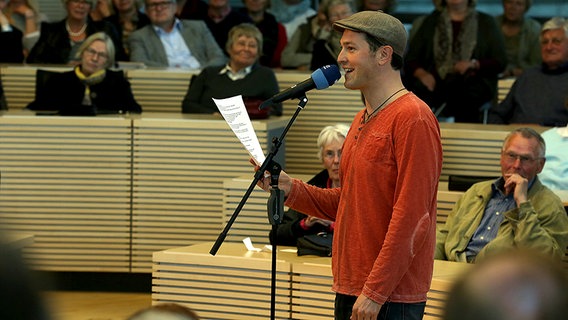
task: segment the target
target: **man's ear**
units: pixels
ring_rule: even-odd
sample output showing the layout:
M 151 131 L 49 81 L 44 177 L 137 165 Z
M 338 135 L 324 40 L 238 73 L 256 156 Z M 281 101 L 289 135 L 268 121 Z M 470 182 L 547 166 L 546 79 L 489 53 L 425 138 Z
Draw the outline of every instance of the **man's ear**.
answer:
M 376 53 L 375 56 L 379 65 L 383 65 L 389 63 L 389 65 L 392 58 L 393 53 L 393 49 L 390 45 L 386 45 L 379 48 L 378 48 Z

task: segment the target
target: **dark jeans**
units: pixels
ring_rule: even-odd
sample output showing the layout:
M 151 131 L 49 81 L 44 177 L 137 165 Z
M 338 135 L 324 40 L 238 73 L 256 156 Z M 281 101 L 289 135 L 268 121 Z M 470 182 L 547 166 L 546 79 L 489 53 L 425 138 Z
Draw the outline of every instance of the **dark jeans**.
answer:
M 423 317 L 425 306 L 425 302 L 417 303 L 400 303 L 386 302 L 382 307 L 377 319 L 380 320 L 421 320 Z M 351 296 L 340 294 L 336 294 L 335 303 L 335 320 L 349 320 L 352 312 L 352 308 L 357 298 L 356 296 Z

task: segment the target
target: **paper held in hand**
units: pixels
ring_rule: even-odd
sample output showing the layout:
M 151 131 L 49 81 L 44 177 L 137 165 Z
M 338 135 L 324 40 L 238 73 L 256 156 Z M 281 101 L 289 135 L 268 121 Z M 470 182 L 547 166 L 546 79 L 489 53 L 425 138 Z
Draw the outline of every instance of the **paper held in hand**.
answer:
M 259 166 L 264 162 L 265 156 L 255 132 L 241 95 L 223 99 L 213 99 L 213 100 L 224 119 L 255 161 Z

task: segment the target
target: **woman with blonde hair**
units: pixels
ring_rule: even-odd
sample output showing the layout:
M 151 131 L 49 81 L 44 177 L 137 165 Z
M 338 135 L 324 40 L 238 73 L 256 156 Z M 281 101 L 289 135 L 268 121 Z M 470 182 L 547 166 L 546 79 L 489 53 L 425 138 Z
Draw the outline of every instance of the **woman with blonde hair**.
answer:
M 126 55 L 123 48 L 121 40 L 112 24 L 106 21 L 93 21 L 89 15 L 95 4 L 95 0 L 62 0 L 68 15 L 61 21 L 50 23 L 42 23 L 40 37 L 38 41 L 32 49 L 26 60 L 29 63 L 56 64 L 72 64 L 75 56 L 78 49 L 88 36 L 98 32 L 103 32 L 110 36 L 116 49 L 114 60 L 118 61 L 122 61 L 126 60 Z
M 116 113 L 120 114 L 129 112 L 138 113 L 142 111 L 140 106 L 134 99 L 129 82 L 122 71 L 114 71 L 109 69 L 114 63 L 115 48 L 113 42 L 109 36 L 101 31 L 88 37 L 77 50 L 76 57 L 80 62 L 72 71 L 60 73 L 50 73 L 42 88 L 36 88 L 36 98 L 27 108 L 31 110 L 46 110 L 57 112 L 62 115 L 94 115 L 104 113 Z

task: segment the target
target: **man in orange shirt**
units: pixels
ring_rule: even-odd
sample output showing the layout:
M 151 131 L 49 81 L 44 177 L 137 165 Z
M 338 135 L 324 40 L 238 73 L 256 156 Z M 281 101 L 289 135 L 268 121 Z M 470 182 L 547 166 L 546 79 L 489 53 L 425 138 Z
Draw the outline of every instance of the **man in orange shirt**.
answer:
M 278 186 L 287 195 L 286 206 L 313 216 L 335 221 L 332 263 L 334 281 L 332 289 L 336 292 L 335 319 L 422 319 L 432 275 L 435 238 L 437 186 L 442 165 L 442 150 L 438 122 L 428 106 L 415 95 L 404 88 L 400 73 L 407 40 L 405 28 L 398 19 L 379 11 L 363 11 L 336 22 L 333 27 L 342 33 L 341 43 L 342 49 L 338 57 L 338 63 L 345 71 L 345 88 L 360 90 L 365 98 L 365 106 L 355 117 L 343 146 L 340 168 L 341 188 L 320 189 L 281 173 Z M 265 190 L 269 190 L 270 178 L 266 178 L 258 183 Z

